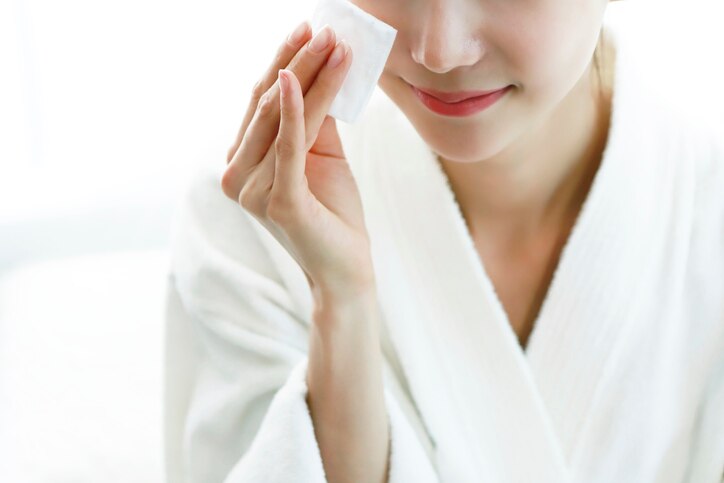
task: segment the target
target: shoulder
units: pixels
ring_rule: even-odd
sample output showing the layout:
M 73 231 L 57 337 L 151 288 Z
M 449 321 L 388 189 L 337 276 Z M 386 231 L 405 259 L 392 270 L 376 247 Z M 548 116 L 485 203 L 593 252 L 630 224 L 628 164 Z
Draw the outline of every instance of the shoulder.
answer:
M 688 303 L 699 322 L 695 326 L 707 328 L 703 333 L 719 334 L 718 339 L 724 345 L 724 296 L 724 190 L 724 127 L 693 110 L 684 109 L 655 92 L 645 92 L 640 85 L 636 90 L 642 95 L 632 101 L 640 112 L 634 113 L 637 122 L 630 124 L 630 145 L 646 145 L 641 151 L 631 151 L 651 158 L 646 182 L 655 198 L 651 201 L 656 211 L 651 214 L 664 220 L 667 236 L 660 241 L 672 264 L 681 270 L 682 286 Z M 635 157 L 626 162 L 640 162 Z
M 690 124 L 681 128 L 680 141 L 684 146 L 679 162 L 684 166 L 679 172 L 686 175 L 688 188 L 677 191 L 687 208 L 677 212 L 688 218 L 688 250 L 686 254 L 686 275 L 683 285 L 693 319 L 692 324 L 703 329 L 699 347 L 702 351 L 708 345 L 715 347 L 714 353 L 721 353 L 724 349 L 724 144 L 721 137 L 711 125 Z
M 662 148 L 660 152 L 661 157 L 667 159 L 661 165 L 663 169 L 668 169 L 673 198 L 669 206 L 678 208 L 674 212 L 678 216 L 687 216 L 691 229 L 690 236 L 691 250 L 690 255 L 705 259 L 710 268 L 707 272 L 718 276 L 722 284 L 722 293 L 724 293 L 724 132 L 724 128 L 703 120 L 694 113 L 676 109 L 668 109 L 660 112 L 665 130 L 661 137 Z
M 659 52 L 652 53 L 652 40 L 640 38 L 636 24 L 629 14 L 616 31 L 617 43 L 620 48 L 617 76 L 621 76 L 618 87 L 623 87 L 624 94 L 620 99 L 624 104 L 625 119 L 618 119 L 632 132 L 627 135 L 631 145 L 644 145 L 645 152 L 656 157 L 655 166 L 662 171 L 653 178 L 662 181 L 673 178 L 672 186 L 683 196 L 682 190 L 689 190 L 694 195 L 698 212 L 702 215 L 721 219 L 724 202 L 724 148 L 724 124 L 714 120 L 714 109 L 700 105 L 704 95 L 696 93 L 695 102 L 671 94 L 689 87 L 682 76 L 671 72 L 670 61 Z M 630 13 L 643 11 L 634 8 Z
M 721 254 L 723 262 L 720 268 L 724 276 L 724 126 L 721 127 L 695 119 L 694 115 L 686 116 L 677 123 L 677 133 L 673 133 L 679 146 L 671 146 L 678 156 L 679 172 L 690 171 L 693 225 L 701 233 L 708 233 L 711 237 L 711 241 Z
M 652 153 L 657 157 L 655 165 L 664 171 L 659 180 L 669 178 L 680 203 L 691 199 L 696 219 L 706 220 L 709 225 L 718 225 L 720 237 L 724 226 L 724 125 L 719 125 L 696 111 L 684 108 L 669 101 L 662 93 L 642 92 L 641 108 L 650 111 L 639 120 L 648 122 L 651 142 L 657 144 Z M 643 135 L 640 142 L 646 142 Z

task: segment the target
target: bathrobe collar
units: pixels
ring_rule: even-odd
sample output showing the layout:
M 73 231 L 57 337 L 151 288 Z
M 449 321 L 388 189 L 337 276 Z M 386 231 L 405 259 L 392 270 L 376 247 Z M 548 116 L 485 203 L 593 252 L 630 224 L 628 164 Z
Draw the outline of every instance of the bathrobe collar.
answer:
M 355 140 L 345 135 L 348 158 L 360 188 L 371 241 L 384 324 L 406 376 L 410 391 L 434 447 L 438 470 L 445 481 L 470 481 L 471 475 L 489 475 L 489 481 L 567 481 L 577 449 L 583 444 L 591 411 L 595 411 L 597 396 L 617 382 L 606 377 L 618 360 L 617 355 L 633 332 L 645 330 L 637 325 L 634 308 L 638 284 L 652 257 L 646 253 L 663 217 L 657 209 L 653 162 L 645 154 L 647 147 L 646 124 L 644 103 L 627 72 L 617 72 L 608 143 L 600 166 L 562 254 L 525 351 L 521 347 L 477 252 L 450 185 L 437 159 L 402 112 L 377 89 L 363 123 L 356 127 Z M 625 53 L 619 49 L 617 63 L 622 64 Z

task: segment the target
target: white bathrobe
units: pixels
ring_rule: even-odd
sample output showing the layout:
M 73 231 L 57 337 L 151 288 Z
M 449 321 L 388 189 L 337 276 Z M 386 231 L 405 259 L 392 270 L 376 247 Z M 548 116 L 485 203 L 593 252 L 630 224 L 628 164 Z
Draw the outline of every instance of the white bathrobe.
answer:
M 360 189 L 371 243 L 382 316 L 385 396 L 391 435 L 390 483 L 623 483 L 720 483 L 724 470 L 724 145 L 709 130 L 683 119 L 647 91 L 645 72 L 637 70 L 636 52 L 611 29 L 619 49 L 610 135 L 601 165 L 562 255 L 526 349 L 522 349 L 476 250 L 450 186 L 435 157 L 407 119 L 379 89 L 360 124 L 338 124 L 347 156 Z M 170 483 L 324 483 L 326 477 L 305 398 L 305 380 L 312 301 L 306 279 L 297 263 L 255 219 L 220 191 L 220 178 L 225 166 L 222 160 L 192 183 L 175 218 L 167 316 L 166 457 Z

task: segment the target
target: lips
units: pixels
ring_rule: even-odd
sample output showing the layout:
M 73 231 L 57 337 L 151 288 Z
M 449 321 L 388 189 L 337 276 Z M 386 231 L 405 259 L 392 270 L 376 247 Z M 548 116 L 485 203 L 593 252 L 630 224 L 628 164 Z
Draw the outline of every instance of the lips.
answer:
M 444 116 L 460 117 L 471 116 L 491 107 L 501 99 L 512 89 L 512 85 L 493 91 L 483 91 L 487 94 L 472 97 L 456 102 L 445 102 L 429 94 L 418 89 L 414 86 L 410 85 L 411 90 L 424 106 L 434 113 Z M 464 95 L 469 95 L 469 91 Z
M 505 87 L 498 89 L 483 91 L 468 91 L 446 92 L 414 86 L 417 89 L 445 103 L 457 103 L 468 99 L 485 96 L 505 89 Z

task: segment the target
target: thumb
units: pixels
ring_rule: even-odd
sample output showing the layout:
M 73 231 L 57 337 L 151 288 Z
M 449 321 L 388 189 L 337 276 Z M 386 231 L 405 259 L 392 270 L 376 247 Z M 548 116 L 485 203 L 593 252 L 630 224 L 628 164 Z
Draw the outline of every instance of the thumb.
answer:
M 278 74 L 280 87 L 280 126 L 275 145 L 275 152 L 276 156 L 275 165 L 274 186 L 289 195 L 295 195 L 303 185 L 303 179 L 305 172 L 306 157 L 304 107 L 304 100 L 300 83 L 292 71 L 285 69 L 280 69 Z

